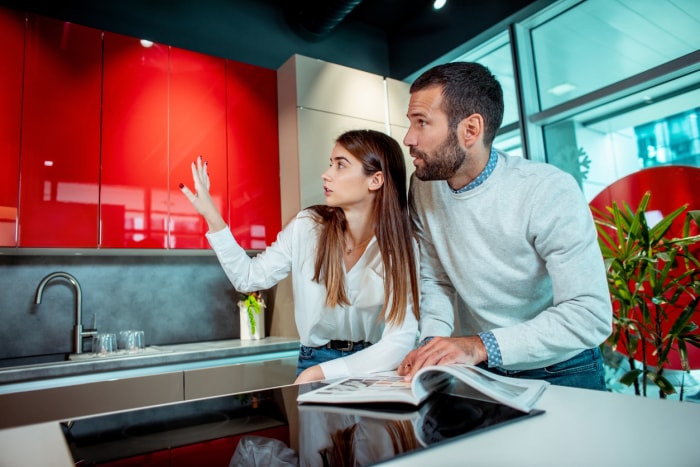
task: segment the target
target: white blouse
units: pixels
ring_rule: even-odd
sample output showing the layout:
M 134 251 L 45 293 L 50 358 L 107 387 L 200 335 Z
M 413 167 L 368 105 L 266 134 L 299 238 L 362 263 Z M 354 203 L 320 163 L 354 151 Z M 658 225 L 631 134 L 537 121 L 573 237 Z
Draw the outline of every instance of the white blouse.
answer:
M 245 292 L 268 289 L 292 273 L 295 319 L 301 343 L 306 346 L 316 347 L 324 345 L 331 340 L 368 341 L 373 345 L 346 357 L 322 363 L 321 367 L 326 379 L 330 379 L 395 369 L 416 343 L 418 323 L 413 313 L 412 301 L 409 296 L 405 319 L 401 326 L 388 326 L 383 320 L 377 321 L 384 302 L 384 269 L 376 237 L 371 239 L 360 259 L 349 271 L 345 271 L 345 286 L 350 305 L 327 307 L 325 285 L 313 281 L 315 254 L 317 246 L 320 226 L 308 211 L 301 211 L 278 235 L 277 240 L 264 251 L 252 258 L 237 244 L 229 228 L 213 233 L 208 233 L 207 237 L 219 260 L 225 273 L 237 291 Z

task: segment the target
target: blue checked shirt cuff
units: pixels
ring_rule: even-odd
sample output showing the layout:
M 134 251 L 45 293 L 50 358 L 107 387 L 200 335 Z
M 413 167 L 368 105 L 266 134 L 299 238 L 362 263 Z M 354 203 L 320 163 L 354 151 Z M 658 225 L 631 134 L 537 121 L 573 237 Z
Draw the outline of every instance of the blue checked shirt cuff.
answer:
M 484 345 L 486 349 L 487 353 L 487 365 L 489 368 L 494 367 L 500 367 L 502 364 L 502 358 L 499 345 L 494 335 L 491 331 L 486 331 L 478 334 Z

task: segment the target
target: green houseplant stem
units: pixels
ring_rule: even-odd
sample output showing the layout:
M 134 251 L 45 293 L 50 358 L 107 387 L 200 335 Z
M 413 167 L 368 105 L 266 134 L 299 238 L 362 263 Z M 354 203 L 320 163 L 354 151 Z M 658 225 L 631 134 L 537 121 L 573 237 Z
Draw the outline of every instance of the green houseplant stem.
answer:
M 700 348 L 700 335 L 695 331 L 699 328 L 692 319 L 697 317 L 700 288 L 700 264 L 697 257 L 700 235 L 690 233 L 693 226 L 696 230 L 700 219 L 700 211 L 687 211 L 681 237 L 670 237 L 669 233 L 675 219 L 687 210 L 687 205 L 681 206 L 650 228 L 645 215 L 652 194 L 646 191 L 635 212 L 626 204 L 621 208 L 614 202 L 603 212 L 593 208 L 600 247 L 605 260 L 609 289 L 614 309 L 613 332 L 607 342 L 614 350 L 619 349 L 627 356 L 630 369 L 619 381 L 625 385 L 634 385 L 635 394 L 647 396 L 647 381 L 657 385 L 661 399 L 676 392 L 674 385 L 662 374 L 669 364 L 671 351 L 677 350 L 683 371 L 689 371 L 688 344 Z M 641 355 L 641 368 L 637 367 L 635 355 Z M 650 363 L 651 357 L 655 357 L 655 363 Z

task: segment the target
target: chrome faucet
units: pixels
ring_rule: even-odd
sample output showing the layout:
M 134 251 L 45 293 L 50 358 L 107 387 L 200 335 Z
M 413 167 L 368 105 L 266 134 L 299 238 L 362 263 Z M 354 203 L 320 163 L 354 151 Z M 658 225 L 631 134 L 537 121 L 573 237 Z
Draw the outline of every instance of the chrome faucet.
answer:
M 90 329 L 83 331 L 82 322 L 82 293 L 80 285 L 76 278 L 70 274 L 65 272 L 54 272 L 44 277 L 39 283 L 36 291 L 35 300 L 35 304 L 40 304 L 42 299 L 43 291 L 48 282 L 55 278 L 62 278 L 68 280 L 73 286 L 75 293 L 76 304 L 75 309 L 75 323 L 73 333 L 73 352 L 80 355 L 83 351 L 82 341 L 84 337 L 93 336 L 97 333 L 95 329 Z

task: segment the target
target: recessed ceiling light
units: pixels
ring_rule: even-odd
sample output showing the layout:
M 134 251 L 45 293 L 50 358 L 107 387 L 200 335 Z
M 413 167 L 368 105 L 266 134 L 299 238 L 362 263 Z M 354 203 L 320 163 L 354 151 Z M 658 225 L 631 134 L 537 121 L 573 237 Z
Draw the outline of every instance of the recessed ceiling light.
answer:
M 549 89 L 548 92 L 554 95 L 559 96 L 570 92 L 576 89 L 576 88 L 577 87 L 572 84 L 568 83 L 563 83 Z
M 433 5 L 433 9 L 438 10 L 444 7 L 446 3 L 446 0 L 435 0 Z

